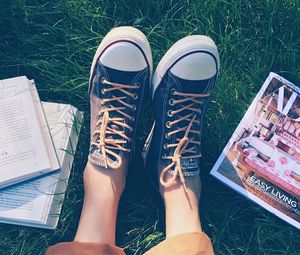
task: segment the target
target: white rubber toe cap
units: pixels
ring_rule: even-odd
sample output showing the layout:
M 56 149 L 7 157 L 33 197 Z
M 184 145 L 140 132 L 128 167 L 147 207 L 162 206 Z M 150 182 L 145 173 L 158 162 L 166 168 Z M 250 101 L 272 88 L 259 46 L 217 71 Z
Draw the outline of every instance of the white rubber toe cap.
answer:
M 216 63 L 213 57 L 207 53 L 193 53 L 195 54 L 188 55 L 184 57 L 180 60 L 170 69 L 171 73 L 178 77 L 182 79 L 191 80 L 205 80 L 213 77 L 217 72 L 217 68 Z
M 164 56 L 159 63 L 153 76 L 152 83 L 152 95 L 154 96 L 155 91 L 160 83 L 165 74 L 170 70 L 172 74 L 173 74 L 180 78 L 188 80 L 204 80 L 208 79 L 212 77 L 219 72 L 220 64 L 219 54 L 217 48 L 217 47 L 212 39 L 206 36 L 200 35 L 192 35 L 181 39 L 172 46 L 167 52 Z
M 106 66 L 117 70 L 126 71 L 140 71 L 146 68 L 147 64 L 145 58 L 139 48 L 133 44 L 129 42 L 116 42 L 107 48 L 103 53 L 100 58 L 101 63 Z
M 109 67 L 120 70 L 129 71 L 139 71 L 143 70 L 148 65 L 150 69 L 150 73 L 152 76 L 152 55 L 149 43 L 146 37 L 142 32 L 137 29 L 133 27 L 127 26 L 113 28 L 103 39 L 96 52 L 92 64 L 90 74 L 90 80 L 91 80 L 95 66 L 99 58 L 103 64 Z

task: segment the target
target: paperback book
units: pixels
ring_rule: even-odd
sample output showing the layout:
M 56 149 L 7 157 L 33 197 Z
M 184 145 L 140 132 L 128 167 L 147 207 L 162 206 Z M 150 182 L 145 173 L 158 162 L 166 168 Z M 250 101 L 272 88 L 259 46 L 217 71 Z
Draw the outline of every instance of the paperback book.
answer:
M 58 170 L 60 166 L 47 123 L 34 84 L 24 76 L 0 80 L 0 172 L 0 188 L 1 188 Z
M 271 72 L 253 101 L 212 169 L 211 174 L 231 188 L 260 205 L 272 213 L 289 223 L 300 229 L 300 119 L 300 89 L 296 86 L 282 77 Z
M 39 175 L 34 178 L 7 187 L 0 190 L 0 222 L 21 225 L 43 228 L 53 229 L 57 226 L 62 207 L 64 196 L 67 186 L 72 166 L 77 144 L 82 121 L 83 115 L 80 111 L 71 105 L 45 102 L 40 103 L 37 91 L 34 82 L 30 81 L 30 89 L 32 94 L 33 102 L 40 105 L 38 115 L 46 117 L 42 128 L 48 129 L 56 156 L 59 162 L 60 167 L 58 171 L 51 172 L 44 176 Z M 11 168 L 8 170 L 12 171 L 15 170 Z

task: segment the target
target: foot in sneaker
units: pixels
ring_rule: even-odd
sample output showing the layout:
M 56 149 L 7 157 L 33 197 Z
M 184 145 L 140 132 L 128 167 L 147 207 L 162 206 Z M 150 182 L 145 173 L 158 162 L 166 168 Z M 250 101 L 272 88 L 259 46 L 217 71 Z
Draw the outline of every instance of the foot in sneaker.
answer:
M 148 91 L 152 65 L 151 53 L 148 41 L 142 32 L 132 27 L 121 27 L 114 29 L 105 36 L 98 49 L 93 60 L 90 76 L 89 91 L 91 115 L 91 143 L 88 163 L 84 171 L 84 201 L 80 221 L 75 238 L 76 242 L 94 243 L 115 245 L 116 221 L 119 201 L 125 186 L 127 167 L 127 158 L 131 155 L 137 122 L 143 101 Z M 118 170 L 112 171 L 105 168 Z
M 216 81 L 220 65 L 218 51 L 216 45 L 209 37 L 197 35 L 186 37 L 180 40 L 169 49 L 158 65 L 153 78 L 153 96 L 155 116 L 155 121 L 144 148 L 144 156 L 146 168 L 152 180 L 157 183 L 158 178 L 157 173 L 153 168 L 159 170 L 161 185 L 166 188 L 177 182 L 177 178 L 185 186 L 185 176 L 196 176 L 200 174 L 199 164 L 199 160 L 201 156 L 201 141 L 202 119 L 210 100 Z
M 140 115 L 143 100 L 147 97 L 152 69 L 152 57 L 150 47 L 148 41 L 143 33 L 132 27 L 119 27 L 110 31 L 103 39 L 94 57 L 91 69 L 89 87 L 91 118 L 91 141 L 89 157 L 89 162 L 94 165 L 106 168 L 114 169 L 118 169 L 125 166 L 130 156 L 133 149 L 133 144 L 137 122 Z

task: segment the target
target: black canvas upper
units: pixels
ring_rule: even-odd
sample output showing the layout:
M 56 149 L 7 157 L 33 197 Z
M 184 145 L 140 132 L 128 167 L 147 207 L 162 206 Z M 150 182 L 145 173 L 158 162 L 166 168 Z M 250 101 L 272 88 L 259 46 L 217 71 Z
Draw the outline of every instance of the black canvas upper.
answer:
M 124 134 L 132 139 L 132 141 L 125 144 L 122 146 L 133 151 L 134 140 L 137 121 L 140 116 L 142 106 L 144 101 L 148 95 L 149 88 L 150 70 L 148 66 L 144 70 L 132 72 L 116 70 L 103 65 L 99 59 L 95 66 L 92 77 L 90 86 L 90 94 L 91 104 L 95 103 L 100 105 L 100 99 L 126 96 L 125 102 L 131 105 L 135 105 L 135 109 L 125 108 L 127 109 L 123 111 L 135 119 L 132 120 L 125 118 L 125 123 L 134 128 L 133 131 L 116 125 L 111 122 L 107 125 L 119 131 L 124 131 Z M 127 89 L 127 91 L 136 94 L 136 99 L 125 95 L 122 91 L 116 90 L 103 93 L 103 89 L 112 87 L 108 84 L 102 84 L 102 78 L 110 82 L 133 86 L 138 85 L 139 89 Z M 96 141 L 100 134 L 93 135 L 93 131 L 100 128 L 96 126 L 96 122 L 102 117 L 97 114 L 101 107 L 96 106 L 97 110 L 93 112 L 92 111 L 95 106 L 91 106 L 91 113 L 96 120 L 91 121 L 91 141 Z M 101 162 L 101 152 L 99 151 L 97 146 L 91 144 L 90 149 L 90 160 Z M 108 107 L 110 105 L 117 107 L 123 107 L 125 106 L 118 101 L 105 103 L 104 107 Z M 124 116 L 116 111 L 109 111 L 110 117 L 124 117 Z M 120 139 L 119 135 L 114 134 L 109 136 L 110 137 L 116 139 Z M 114 150 L 113 151 L 120 155 L 124 155 L 124 151 Z M 127 153 L 127 158 L 131 155 Z
M 166 124 L 169 122 L 191 113 L 194 115 L 196 114 L 196 118 L 200 123 L 193 122 L 192 129 L 202 131 L 202 120 L 210 99 L 216 81 L 217 75 L 216 73 L 211 79 L 194 81 L 182 79 L 172 74 L 169 69 L 165 74 L 155 91 L 153 101 L 155 117 L 155 125 L 151 142 L 145 162 L 146 164 L 146 168 L 155 183 L 158 183 L 158 174 L 157 169 L 161 170 L 172 162 L 170 159 L 165 159 L 165 156 L 171 156 L 174 154 L 175 148 L 165 148 L 164 144 L 177 143 L 176 138 L 180 139 L 184 136 L 184 132 L 182 132 L 175 134 L 170 137 L 166 137 L 166 134 L 181 127 L 186 127 L 190 121 L 183 121 L 168 128 Z M 170 105 L 170 100 L 174 99 L 176 100 L 181 99 L 180 96 L 174 96 L 172 93 L 174 90 L 185 93 L 204 94 L 208 93 L 211 95 L 201 100 L 205 103 L 196 105 L 203 111 L 200 114 L 186 110 L 171 117 L 166 113 L 171 110 L 173 111 L 183 107 L 191 102 L 185 102 L 174 105 L 175 106 Z M 181 167 L 185 176 L 196 175 L 200 173 L 199 159 L 197 158 L 189 159 L 180 159 Z M 201 134 L 198 135 L 190 133 L 189 138 L 194 137 L 194 140 L 201 141 Z M 201 145 L 188 145 L 196 147 L 196 154 L 201 154 Z M 183 156 L 196 155 L 193 153 L 187 153 Z M 173 168 L 168 171 L 172 174 Z

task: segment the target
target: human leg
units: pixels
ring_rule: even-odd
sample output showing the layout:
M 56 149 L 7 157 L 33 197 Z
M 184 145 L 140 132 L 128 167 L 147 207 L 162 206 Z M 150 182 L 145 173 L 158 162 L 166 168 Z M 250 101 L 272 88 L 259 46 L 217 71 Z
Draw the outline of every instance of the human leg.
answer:
M 199 159 L 201 155 L 202 118 L 212 95 L 219 69 L 219 56 L 216 46 L 212 40 L 205 36 L 189 36 L 174 44 L 159 63 L 153 78 L 153 97 L 155 112 L 155 123 L 146 143 L 144 154 L 146 167 L 154 183 L 159 189 L 165 204 L 166 214 L 166 240 L 146 253 L 162 255 L 190 254 L 214 254 L 209 238 L 202 232 L 198 208 L 201 188 Z
M 106 171 L 108 170 L 88 163 L 84 172 L 84 202 L 81 216 L 76 235 L 74 240 L 80 242 L 85 242 L 106 243 L 115 245 L 115 231 L 117 214 L 119 201 L 125 185 L 126 173 L 126 169 L 122 168 L 115 171 Z
M 152 66 L 152 58 L 149 44 L 144 34 L 135 28 L 129 27 L 119 27 L 111 31 L 102 41 L 95 55 L 91 68 L 89 88 L 91 120 L 91 131 L 89 159 L 84 172 L 84 185 L 85 191 L 84 202 L 80 221 L 74 242 L 61 243 L 48 249 L 46 255 L 78 255 L 93 254 L 97 255 L 124 254 L 123 250 L 115 246 L 115 233 L 118 204 L 125 185 L 127 165 L 133 150 L 136 127 L 144 100 L 147 95 Z

